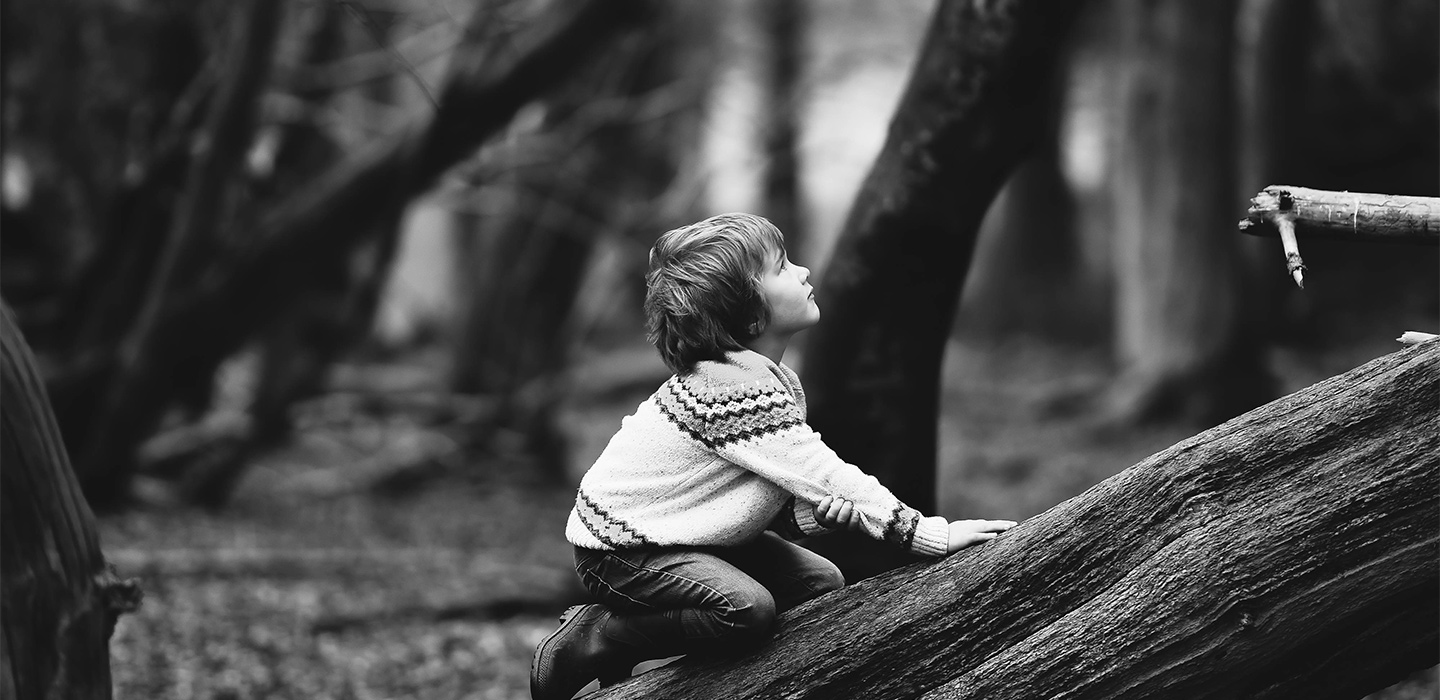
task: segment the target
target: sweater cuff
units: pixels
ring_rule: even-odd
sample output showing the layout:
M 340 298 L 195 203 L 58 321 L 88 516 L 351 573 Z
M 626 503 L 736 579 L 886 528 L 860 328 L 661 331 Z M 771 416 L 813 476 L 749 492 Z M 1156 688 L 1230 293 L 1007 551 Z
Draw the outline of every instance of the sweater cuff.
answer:
M 801 499 L 794 499 L 792 507 L 792 513 L 795 523 L 801 532 L 807 536 L 816 536 L 830 533 L 834 530 L 821 525 L 815 518 L 815 505 Z
M 949 537 L 949 523 L 943 516 L 931 516 L 923 518 L 918 522 L 910 547 L 912 553 L 923 556 L 938 557 L 946 555 L 948 551 Z

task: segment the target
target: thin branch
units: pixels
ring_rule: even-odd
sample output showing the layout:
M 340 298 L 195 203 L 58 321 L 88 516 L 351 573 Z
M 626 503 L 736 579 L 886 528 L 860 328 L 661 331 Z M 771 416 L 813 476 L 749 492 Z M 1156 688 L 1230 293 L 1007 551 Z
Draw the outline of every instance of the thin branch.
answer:
M 430 104 L 437 109 L 439 105 L 431 90 L 415 67 L 409 63 L 393 44 L 389 41 L 386 30 L 364 6 L 350 0 L 333 0 L 343 7 L 352 18 L 367 31 L 378 46 L 385 51 L 392 64 L 410 77 Z
M 1431 244 L 1440 243 L 1440 198 L 1327 191 L 1281 185 L 1270 185 L 1254 197 L 1246 218 L 1238 222 L 1240 232 L 1255 235 L 1278 235 L 1281 239 L 1288 272 L 1302 289 L 1304 265 L 1299 252 L 1299 236 L 1334 239 Z
M 1433 244 L 1440 243 L 1440 198 L 1412 196 L 1329 191 L 1284 185 L 1270 185 L 1255 195 L 1245 218 L 1238 223 L 1240 232 L 1260 236 L 1278 235 L 1277 229 L 1267 224 L 1282 211 L 1293 211 L 1296 236 L 1300 237 Z

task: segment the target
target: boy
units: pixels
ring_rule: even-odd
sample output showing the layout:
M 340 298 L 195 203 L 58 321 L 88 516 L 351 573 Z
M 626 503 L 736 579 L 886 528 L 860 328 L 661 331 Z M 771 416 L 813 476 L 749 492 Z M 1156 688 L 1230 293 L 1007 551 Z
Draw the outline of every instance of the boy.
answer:
M 782 234 L 764 218 L 746 214 L 725 214 L 664 233 L 651 250 L 645 304 L 648 335 L 675 374 L 629 416 L 582 480 L 566 526 L 581 581 L 600 603 L 570 608 L 558 630 L 539 643 L 531 669 L 531 691 L 535 700 L 567 699 L 595 678 L 605 686 L 627 677 L 634 664 L 653 658 L 737 648 L 763 641 L 778 613 L 845 584 L 837 568 L 826 559 L 786 540 L 848 527 L 922 555 L 941 556 L 990 539 L 1016 524 L 1007 520 L 960 520 L 926 517 L 897 500 L 879 481 L 840 459 L 805 423 L 806 403 L 797 375 L 780 361 L 791 337 L 820 320 L 807 270 L 788 261 Z

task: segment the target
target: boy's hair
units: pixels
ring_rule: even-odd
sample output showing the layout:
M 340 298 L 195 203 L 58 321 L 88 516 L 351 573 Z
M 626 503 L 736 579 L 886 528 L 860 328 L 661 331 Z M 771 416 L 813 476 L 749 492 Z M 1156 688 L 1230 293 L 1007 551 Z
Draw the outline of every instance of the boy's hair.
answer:
M 723 360 L 726 351 L 742 349 L 770 321 L 770 311 L 764 299 L 760 278 L 767 266 L 786 253 L 783 234 L 764 217 L 742 213 L 721 214 L 662 234 L 650 251 L 644 306 L 648 339 L 655 345 L 666 365 L 677 374 L 687 374 L 699 360 Z

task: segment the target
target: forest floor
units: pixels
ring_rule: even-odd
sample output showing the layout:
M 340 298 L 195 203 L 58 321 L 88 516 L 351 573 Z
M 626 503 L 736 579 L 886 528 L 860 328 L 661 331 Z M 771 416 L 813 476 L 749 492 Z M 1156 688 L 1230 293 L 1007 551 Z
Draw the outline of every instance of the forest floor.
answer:
M 255 462 L 226 510 L 211 513 L 177 506 L 149 487 L 148 505 L 101 518 L 102 546 L 123 577 L 138 577 L 146 595 L 141 609 L 121 619 L 111 645 L 116 700 L 358 699 L 389 698 L 521 700 L 528 697 L 528 667 L 533 647 L 555 626 L 557 613 L 580 596 L 562 531 L 574 488 L 547 482 L 497 458 L 460 458 L 465 421 L 436 419 L 434 411 L 374 409 L 351 390 L 316 402 L 292 444 Z M 1016 341 L 1002 346 L 956 343 L 947 354 L 942 421 L 940 511 L 949 517 L 1031 517 L 1196 431 L 1192 428 L 1123 426 L 1075 405 L 1104 391 L 1111 373 L 1104 357 L 1043 343 Z M 567 413 L 579 469 L 648 388 L 576 403 Z M 423 356 L 389 366 L 384 391 L 423 392 L 435 387 L 432 366 Z M 1401 700 L 1437 697 L 1434 669 L 1371 698 Z M 1341 367 L 1287 363 L 1287 392 L 1358 363 Z M 637 359 L 631 373 L 644 379 L 652 369 Z

